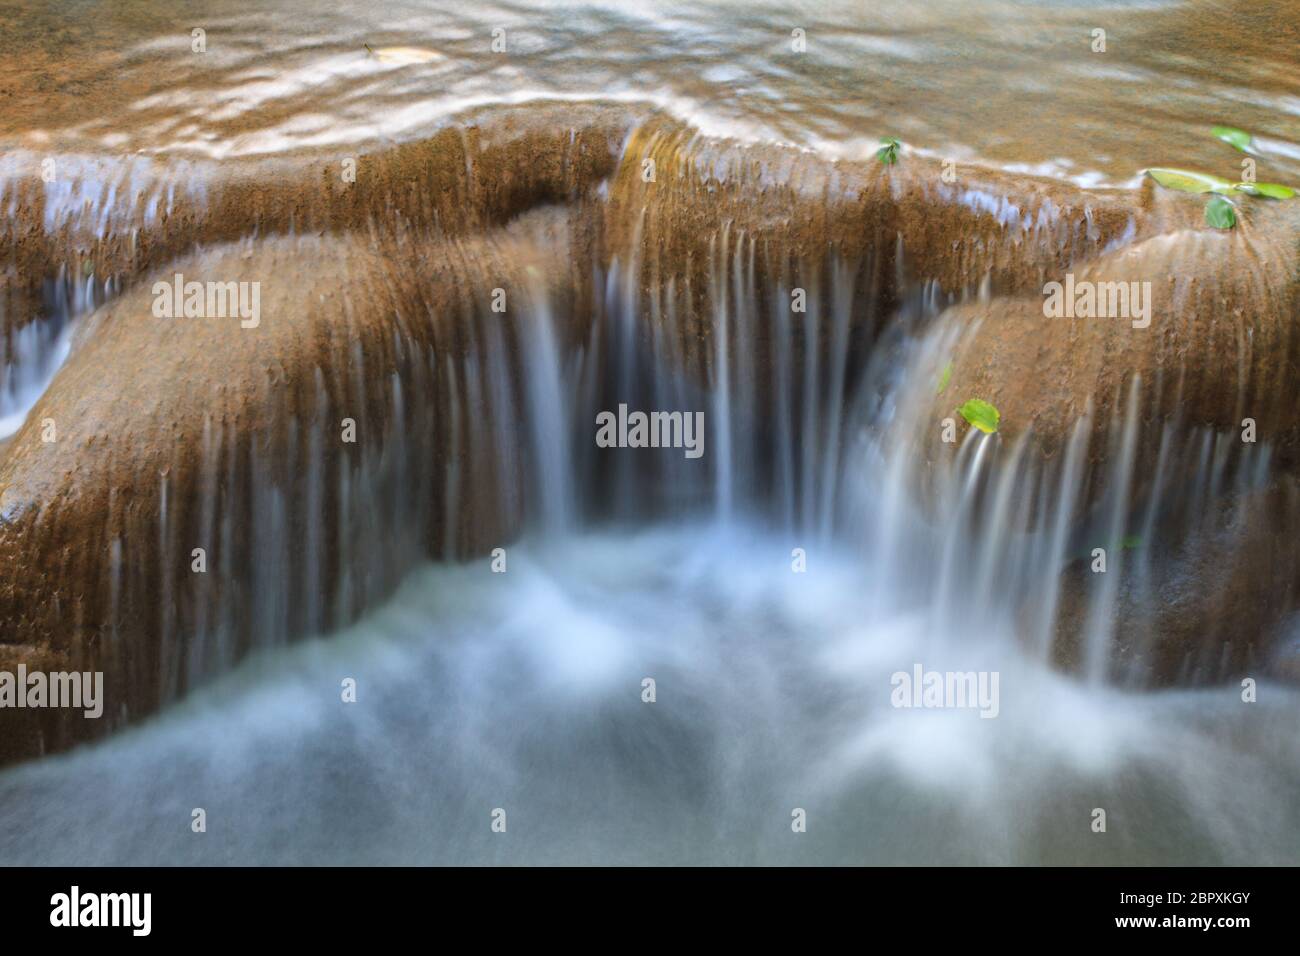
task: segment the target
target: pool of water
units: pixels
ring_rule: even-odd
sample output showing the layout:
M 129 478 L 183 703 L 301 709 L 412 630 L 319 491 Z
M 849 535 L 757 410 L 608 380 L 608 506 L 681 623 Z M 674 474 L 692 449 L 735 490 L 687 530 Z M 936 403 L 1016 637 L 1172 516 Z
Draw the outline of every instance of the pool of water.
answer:
M 810 549 L 805 573 L 793 572 L 788 537 L 746 521 L 599 530 L 508 547 L 504 574 L 485 561 L 418 569 L 390 602 L 345 633 L 261 656 L 163 716 L 97 746 L 12 769 L 0 778 L 0 858 L 11 863 L 89 864 L 180 863 L 1293 863 L 1300 855 L 1300 692 L 1265 683 L 1255 704 L 1242 704 L 1237 687 L 1138 695 L 1085 686 L 1045 669 L 1004 632 L 938 633 L 929 607 L 884 600 L 882 571 L 834 547 Z M 892 674 L 930 669 L 999 672 L 998 712 L 894 707 Z M 191 832 L 193 809 L 206 810 L 206 833 Z M 1097 808 L 1106 810 L 1106 833 L 1091 828 Z M 347 678 L 356 681 L 356 702 L 342 701 Z M 806 832 L 792 830 L 795 810 L 805 811 Z M 491 828 L 497 810 L 504 811 L 505 833 Z M 644 701 L 646 678 L 654 680 L 654 702 Z

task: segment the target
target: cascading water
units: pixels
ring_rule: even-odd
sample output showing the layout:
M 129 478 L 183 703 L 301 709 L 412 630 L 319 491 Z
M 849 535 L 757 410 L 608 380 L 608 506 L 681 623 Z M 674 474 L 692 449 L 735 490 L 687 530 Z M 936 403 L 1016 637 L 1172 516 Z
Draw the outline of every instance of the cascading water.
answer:
M 112 279 L 98 282 L 93 275 L 70 275 L 65 265 L 58 275 L 44 282 L 42 316 L 34 320 L 0 298 L 0 329 L 6 332 L 0 339 L 0 440 L 10 436 L 17 430 L 68 354 L 70 339 L 76 319 L 89 313 L 113 295 L 115 285 Z M 15 321 L 10 322 L 7 314 L 12 309 Z
M 1300 178 L 1293 4 L 1236 0 L 680 3 L 394 0 L 357 7 L 319 0 L 102 5 L 16 0 L 0 13 L 0 863 L 1291 863 L 1300 862 L 1300 416 L 1293 398 L 1300 375 L 1300 203 L 1254 194 Z M 4 677 L 18 670 L 104 672 L 105 713 L 7 704 Z M 1135 315 L 1050 314 L 1039 293 L 1071 282 L 1147 290 Z M 179 274 L 201 285 L 261 289 L 260 325 L 204 308 L 156 308 Z M 1236 225 L 1219 229 L 1203 201 L 1145 175 L 1164 162 L 1218 178 Z M 929 707 L 920 674 L 971 676 L 971 698 Z M 958 411 L 971 398 L 1000 406 L 1000 430 L 985 435 Z
M 249 597 L 263 652 L 152 721 L 95 746 L 0 774 L 0 817 L 26 821 L 0 834 L 0 859 L 41 863 L 864 862 L 1284 862 L 1299 855 L 1297 693 L 1270 684 L 1255 707 L 1243 709 L 1233 686 L 1130 695 L 1115 686 L 1146 679 L 1142 655 L 1111 660 L 1117 585 L 1091 591 L 1082 628 L 1081 680 L 1052 668 L 1063 571 L 1100 544 L 1119 562 L 1147 568 L 1158 532 L 1193 548 L 1209 501 L 1258 492 L 1271 478 L 1267 450 L 1243 461 L 1213 432 L 1165 427 L 1155 474 L 1137 475 L 1131 451 L 1140 411 L 1132 398 L 1109 428 L 1114 453 L 1100 471 L 1087 468 L 1085 419 L 1057 465 L 1041 469 L 1018 443 L 970 431 L 948 464 L 927 457 L 923 409 L 956 333 L 936 319 L 948 297 L 926 282 L 890 306 L 864 293 L 879 263 L 835 260 L 818 276 L 756 279 L 753 238 L 724 228 L 713 238 L 711 339 L 687 334 L 688 294 L 671 279 L 642 295 L 638 257 L 618 257 L 593 285 L 602 292 L 589 325 L 559 313 L 540 286 L 510 317 L 479 316 L 463 356 L 439 358 L 399 341 L 403 372 L 388 381 L 389 435 L 382 458 L 326 476 L 315 456 L 324 439 L 303 421 L 291 448 L 305 448 L 306 502 L 295 502 L 247 460 L 265 589 Z M 442 554 L 463 555 L 459 516 L 470 495 L 488 486 L 500 511 L 527 517 L 525 537 L 504 542 L 504 574 L 487 559 L 419 565 L 390 599 L 335 635 L 280 649 L 291 614 L 313 628 L 344 625 L 403 563 L 371 564 L 394 543 L 366 536 L 442 515 Z M 705 455 L 692 460 L 679 448 L 596 448 L 596 416 L 618 408 L 706 413 Z M 996 714 L 892 707 L 891 675 L 914 668 L 1000 674 Z M 187 662 L 167 661 L 168 686 L 217 668 L 231 624 L 198 624 Z M 289 554 L 293 507 L 317 514 L 338 507 L 338 562 L 325 565 L 319 540 Z M 238 463 L 216 423 L 204 438 L 210 478 Z M 417 437 L 439 432 L 451 450 L 439 476 L 431 474 Z M 1093 806 L 1129 822 L 1103 844 L 1087 827 Z M 480 825 L 496 807 L 509 813 L 508 841 Z M 185 827 L 192 806 L 207 810 L 208 833 L 198 840 Z M 446 398 L 432 416 L 411 399 L 431 392 Z M 244 513 L 214 493 L 209 517 Z M 340 681 L 356 680 L 357 703 L 340 706 Z M 792 838 L 793 809 L 807 811 L 808 833 Z M 784 308 L 797 286 L 807 295 L 802 312 Z M 357 501 L 377 517 L 368 531 Z

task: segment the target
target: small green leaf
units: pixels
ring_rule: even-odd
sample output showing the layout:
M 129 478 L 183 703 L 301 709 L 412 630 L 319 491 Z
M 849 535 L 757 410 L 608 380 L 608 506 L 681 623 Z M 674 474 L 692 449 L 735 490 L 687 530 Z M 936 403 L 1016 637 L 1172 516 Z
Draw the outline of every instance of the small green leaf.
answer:
M 1252 183 L 1242 182 L 1234 185 L 1234 189 L 1251 195 L 1283 200 L 1292 198 L 1296 195 L 1295 190 L 1290 187 L 1269 183 Z
M 1235 185 L 1229 181 L 1213 175 L 1176 169 L 1152 168 L 1145 172 L 1164 187 L 1191 193 L 1200 193 L 1213 192 L 1223 194 L 1230 192 Z
M 937 390 L 936 395 L 942 394 L 948 386 L 950 381 L 953 367 L 950 360 L 942 370 Z
M 1121 542 L 1121 548 L 1124 550 L 1133 550 L 1142 547 L 1142 540 L 1140 536 L 1136 535 L 1128 535 L 1123 538 Z
M 993 433 L 997 431 L 1000 419 L 1000 413 L 993 405 L 986 401 L 979 399 L 970 399 L 957 410 L 968 423 L 986 433 Z
M 900 143 L 897 139 L 891 138 L 882 138 L 881 142 L 882 146 L 876 151 L 876 158 L 887 165 L 891 165 L 897 162 L 900 147 Z
M 1236 128 L 1225 126 L 1215 126 L 1212 130 L 1213 135 L 1242 152 L 1252 152 L 1252 137 L 1250 133 Z
M 1233 204 L 1222 197 L 1214 196 L 1207 204 L 1205 208 L 1205 218 L 1207 223 L 1217 229 L 1231 229 L 1236 225 L 1237 219 Z

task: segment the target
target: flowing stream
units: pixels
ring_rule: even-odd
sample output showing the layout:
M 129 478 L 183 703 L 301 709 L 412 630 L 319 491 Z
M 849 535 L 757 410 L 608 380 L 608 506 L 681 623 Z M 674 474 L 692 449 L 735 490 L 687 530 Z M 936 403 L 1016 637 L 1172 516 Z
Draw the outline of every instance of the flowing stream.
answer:
M 829 369 L 778 348 L 775 395 L 737 371 L 726 400 L 693 387 L 664 353 L 630 359 L 616 276 L 595 346 L 561 348 L 540 301 L 525 321 L 536 339 L 520 390 L 531 413 L 521 433 L 540 445 L 516 495 L 540 504 L 522 541 L 505 544 L 503 573 L 488 559 L 419 566 L 391 599 L 339 634 L 261 653 L 148 723 L 93 746 L 0 774 L 0 817 L 23 822 L 0 835 L 0 857 L 11 862 L 88 863 L 853 863 L 1284 863 L 1300 854 L 1299 692 L 1265 682 L 1257 705 L 1243 706 L 1236 685 L 1140 693 L 1055 672 L 1046 661 L 1047 634 L 1016 627 L 1023 595 L 1049 593 L 1073 546 L 1065 533 L 1079 475 L 1038 476 L 994 462 L 1013 455 L 992 436 L 968 438 L 934 514 L 915 504 L 915 449 L 893 418 L 908 387 L 931 387 L 933 290 L 918 288 L 865 359 L 843 346 Z M 692 461 L 679 449 L 608 449 L 606 463 L 573 450 L 592 441 L 595 408 L 706 408 L 706 455 Z M 973 709 L 919 710 L 893 707 L 891 676 L 920 664 L 929 670 L 998 673 L 1001 690 L 989 720 Z M 807 335 L 843 344 L 847 320 L 832 295 L 810 304 Z M 1038 480 L 1052 485 L 1051 510 L 1032 532 L 1007 530 Z M 504 364 L 486 357 L 464 370 L 484 397 L 511 391 Z M 729 309 L 733 357 L 759 325 L 742 287 Z M 974 521 L 971 488 L 992 474 L 992 521 Z M 1195 460 L 1246 490 L 1263 476 Z M 1094 808 L 1107 809 L 1109 832 L 1091 832 Z M 193 809 L 206 811 L 207 833 L 190 832 Z M 341 702 L 346 679 L 356 681 L 356 703 Z M 791 831 L 794 811 L 806 813 L 807 833 Z M 506 833 L 491 830 L 495 810 L 506 812 Z M 1102 630 L 1089 656 L 1108 654 Z M 507 434 L 476 439 L 508 447 Z
M 630 863 L 1296 864 L 1300 848 L 1300 689 L 1264 678 L 1251 705 L 1206 654 L 1188 654 L 1172 686 L 1152 689 L 1146 659 L 1115 646 L 1119 602 L 1171 587 L 1161 532 L 1194 557 L 1236 543 L 1236 524 L 1211 506 L 1261 493 L 1276 474 L 1267 441 L 1247 457 L 1221 432 L 1168 426 L 1155 469 L 1139 473 L 1132 447 L 1145 411 L 1134 398 L 1104 415 L 1113 452 L 1100 471 L 1088 469 L 1082 429 L 1050 468 L 1034 463 L 1021 444 L 969 429 L 948 465 L 929 462 L 918 417 L 957 332 L 938 317 L 964 294 L 914 281 L 887 301 L 868 289 L 878 263 L 829 260 L 804 314 L 766 308 L 790 289 L 754 273 L 754 239 L 718 226 L 709 275 L 713 336 L 691 340 L 670 286 L 642 294 L 643 264 L 625 249 L 596 271 L 591 322 L 578 321 L 538 283 L 525 304 L 454 357 L 400 347 L 416 373 L 387 381 L 391 453 L 373 468 L 327 476 L 304 418 L 301 501 L 247 462 L 253 526 L 234 529 L 214 502 L 213 537 L 249 534 L 260 577 L 248 601 L 258 650 L 238 663 L 230 621 L 185 619 L 189 642 L 163 655 L 164 711 L 100 741 L 0 771 L 0 864 Z M 0 84 L 10 95 L 0 135 L 24 155 L 105 151 L 209 160 L 342 149 L 421 137 L 467 106 L 567 99 L 651 103 L 712 134 L 861 157 L 886 133 L 920 143 L 923 152 L 1094 185 L 1134 186 L 1137 170 L 1174 154 L 1208 167 L 1223 157 L 1197 126 L 1225 118 L 1256 131 L 1280 178 L 1300 176 L 1298 73 L 1267 39 L 1284 11 L 1217 3 L 894 3 L 590 5 L 386 3 L 357 10 L 296 0 L 256 13 L 222 2 L 114 9 L 90 28 L 77 3 L 25 10 L 32 42 L 18 63 L 12 34 L 1 42 Z M 65 357 L 77 321 L 121 289 L 70 271 L 46 282 L 45 316 L 10 335 L 0 365 L 0 440 L 16 430 Z M 703 414 L 702 455 L 677 448 L 598 448 L 597 416 L 620 408 Z M 413 531 L 440 515 L 441 554 L 465 557 L 460 515 L 480 485 L 503 514 L 523 513 L 524 532 L 464 561 L 418 558 Z M 896 707 L 894 676 L 915 669 L 998 675 L 989 709 Z M 1053 661 L 1066 569 L 1107 546 L 1113 563 L 1081 603 L 1076 671 L 1065 674 Z M 110 200 L 59 184 L 47 192 L 48 229 Z M 327 499 L 354 505 L 337 536 L 292 537 L 296 514 L 319 515 Z M 441 428 L 453 450 L 437 483 L 411 448 Z M 217 428 L 198 453 L 208 487 L 234 466 Z M 1100 25 L 1119 55 L 1087 62 L 1065 54 Z M 1189 56 L 1208 35 L 1235 59 L 1231 75 Z M 415 400 L 429 382 L 448 398 L 436 416 Z M 791 58 L 796 27 L 816 55 Z M 171 548 L 165 475 L 160 538 Z M 161 593 L 162 632 L 180 626 Z M 283 644 L 292 620 L 315 637 Z M 190 49 L 193 26 L 205 27 L 207 52 Z M 489 51 L 497 27 L 510 39 L 499 59 Z M 413 539 L 383 537 L 406 523 Z

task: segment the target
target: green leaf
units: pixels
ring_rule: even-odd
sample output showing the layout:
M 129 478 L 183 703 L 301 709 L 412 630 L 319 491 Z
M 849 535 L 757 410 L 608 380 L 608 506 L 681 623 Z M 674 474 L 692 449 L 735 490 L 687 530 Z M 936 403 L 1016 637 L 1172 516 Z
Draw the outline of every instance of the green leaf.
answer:
M 957 410 L 968 423 L 986 433 L 993 433 L 997 431 L 1000 419 L 1000 412 L 990 403 L 980 399 L 970 399 Z
M 1127 535 L 1121 541 L 1121 549 L 1126 550 L 1132 550 L 1141 548 L 1143 543 L 1141 537 L 1137 535 Z
M 1145 172 L 1164 187 L 1191 193 L 1200 193 L 1213 192 L 1223 194 L 1230 192 L 1235 185 L 1229 181 L 1213 175 L 1176 169 L 1152 168 Z
M 1212 130 L 1213 135 L 1242 152 L 1252 152 L 1252 137 L 1250 133 L 1236 128 L 1225 126 L 1215 126 Z
M 900 147 L 900 143 L 897 139 L 891 138 L 881 138 L 882 147 L 876 151 L 876 158 L 887 165 L 891 165 L 897 162 Z
M 1207 204 L 1205 208 L 1205 218 L 1207 223 L 1216 229 L 1231 229 L 1236 225 L 1237 219 L 1233 204 L 1222 197 L 1214 196 Z
M 1290 187 L 1269 183 L 1250 183 L 1242 182 L 1234 185 L 1234 189 L 1251 195 L 1283 200 L 1293 198 L 1296 194 L 1295 190 Z
M 950 360 L 942 370 L 937 390 L 936 395 L 942 394 L 946 389 L 950 381 L 953 367 Z

